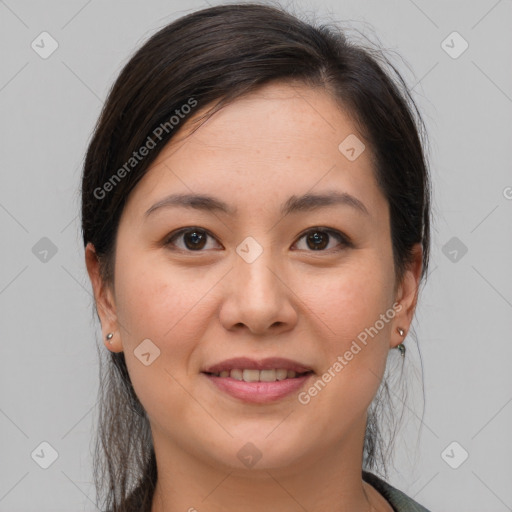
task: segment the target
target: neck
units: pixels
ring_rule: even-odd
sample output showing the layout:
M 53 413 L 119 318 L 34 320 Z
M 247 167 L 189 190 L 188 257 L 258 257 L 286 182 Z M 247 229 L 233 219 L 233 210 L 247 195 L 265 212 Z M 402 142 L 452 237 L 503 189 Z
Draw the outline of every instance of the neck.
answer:
M 206 460 L 203 455 L 194 455 L 172 443 L 157 431 L 153 430 L 158 472 L 158 478 L 153 501 L 152 512 L 203 512 L 227 512 L 241 510 L 252 512 L 267 510 L 278 510 L 282 512 L 350 512 L 368 512 L 371 508 L 368 493 L 368 487 L 362 480 L 361 471 L 365 421 L 361 428 L 334 447 L 330 445 L 311 454 L 305 454 L 300 460 L 295 458 L 291 464 L 274 467 L 265 466 L 263 457 L 253 469 L 242 469 L 219 465 L 218 461 Z

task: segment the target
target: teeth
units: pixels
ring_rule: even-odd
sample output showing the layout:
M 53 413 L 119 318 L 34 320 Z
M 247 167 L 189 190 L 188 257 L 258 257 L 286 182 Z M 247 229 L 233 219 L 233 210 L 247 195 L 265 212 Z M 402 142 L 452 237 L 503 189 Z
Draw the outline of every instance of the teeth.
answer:
M 276 375 L 276 370 L 272 369 L 268 369 L 270 370 L 261 370 L 259 373 L 259 380 L 263 382 L 273 382 L 277 380 Z
M 243 380 L 246 382 L 256 382 L 260 380 L 260 371 L 256 369 L 244 369 L 243 372 Z
M 287 378 L 287 373 L 289 372 L 285 369 L 279 369 L 277 370 L 276 371 L 276 379 L 279 380 L 283 380 Z
M 273 382 L 297 377 L 297 372 L 285 369 L 267 369 L 263 370 L 251 369 L 233 369 L 231 370 L 225 370 L 221 372 L 214 373 L 215 376 L 224 378 L 229 377 L 240 381 L 251 382 Z
M 230 377 L 232 378 L 240 381 L 243 380 L 243 371 L 239 369 L 232 369 L 230 373 Z

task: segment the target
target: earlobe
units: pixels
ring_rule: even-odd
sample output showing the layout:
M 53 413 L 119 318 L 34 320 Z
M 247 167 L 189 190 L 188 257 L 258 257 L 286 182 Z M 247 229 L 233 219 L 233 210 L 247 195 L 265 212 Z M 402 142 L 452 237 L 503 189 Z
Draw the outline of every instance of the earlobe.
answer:
M 392 347 L 396 347 L 403 342 L 405 334 L 409 332 L 417 302 L 422 266 L 422 245 L 419 243 L 414 245 L 412 250 L 413 258 L 405 271 L 397 292 L 395 300 L 401 306 L 400 310 L 394 319 L 394 323 L 390 342 Z
M 122 352 L 122 345 L 120 341 L 115 339 L 115 333 L 111 332 L 109 332 L 105 337 L 105 341 L 104 343 L 107 349 L 111 351 L 112 352 Z
M 100 320 L 103 333 L 104 343 L 107 348 L 113 352 L 118 352 L 122 350 L 119 338 L 116 340 L 115 332 L 118 330 L 116 312 L 114 299 L 111 288 L 101 277 L 100 264 L 98 257 L 93 244 L 89 242 L 86 246 L 85 253 L 86 266 L 93 290 L 97 314 Z

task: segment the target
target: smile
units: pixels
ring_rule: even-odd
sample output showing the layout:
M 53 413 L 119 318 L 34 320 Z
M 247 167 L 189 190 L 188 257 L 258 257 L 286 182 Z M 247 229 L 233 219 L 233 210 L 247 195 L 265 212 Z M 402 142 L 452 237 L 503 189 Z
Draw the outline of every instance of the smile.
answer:
M 236 379 L 237 381 L 252 382 L 271 382 L 282 381 L 288 379 L 294 379 L 311 372 L 307 372 L 299 373 L 293 370 L 288 370 L 283 368 L 279 369 L 267 369 L 263 370 L 253 369 L 240 369 L 237 368 L 229 370 L 224 370 L 220 372 L 216 372 L 209 374 L 215 377 Z
M 299 374 L 293 371 L 287 370 L 286 377 L 277 381 L 277 375 L 280 370 L 266 370 L 260 371 L 252 369 L 248 370 L 233 369 L 229 372 L 229 376 L 223 376 L 202 372 L 215 392 L 219 392 L 246 403 L 263 404 L 275 402 L 300 392 L 305 387 L 306 383 L 314 373 L 311 371 Z M 225 375 L 227 370 L 221 372 Z M 263 380 L 265 378 L 274 380 Z M 280 372 L 280 376 L 285 374 Z M 260 374 L 263 373 L 263 379 Z

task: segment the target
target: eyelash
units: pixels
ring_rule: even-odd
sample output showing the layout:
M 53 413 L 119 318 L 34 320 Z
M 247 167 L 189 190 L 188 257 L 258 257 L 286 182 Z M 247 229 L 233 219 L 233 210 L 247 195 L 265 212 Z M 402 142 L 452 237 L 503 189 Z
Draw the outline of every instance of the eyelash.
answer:
M 343 247 L 340 249 L 328 249 L 308 250 L 306 251 L 315 253 L 320 252 L 338 252 L 345 248 L 354 247 L 349 237 L 338 231 L 330 228 L 318 227 L 314 228 L 311 228 L 301 234 L 298 239 L 294 244 L 295 245 L 303 238 L 310 234 L 319 233 L 327 233 L 331 237 L 335 238 Z M 190 226 L 192 227 L 183 228 L 170 234 L 166 239 L 164 243 L 165 246 L 172 246 L 174 241 L 181 236 L 187 233 L 198 232 L 215 239 L 215 237 L 206 229 Z M 180 250 L 184 252 L 195 253 L 206 252 L 202 249 L 194 250 L 180 248 L 176 248 L 176 250 Z

